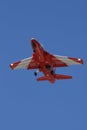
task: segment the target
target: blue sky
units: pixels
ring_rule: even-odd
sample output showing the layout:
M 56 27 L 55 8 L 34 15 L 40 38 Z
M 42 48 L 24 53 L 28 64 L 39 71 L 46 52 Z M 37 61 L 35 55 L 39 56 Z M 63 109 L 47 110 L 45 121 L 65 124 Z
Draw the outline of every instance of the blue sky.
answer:
M 87 6 L 87 0 L 81 0 L 46 0 L 43 1 L 39 0 L 17 0 L 13 1 L 9 0 L 8 1 L 4 0 L 4 1 L 1 0 L 0 3 L 0 130 L 35 130 L 35 129 L 40 130 L 74 130 L 87 130 L 87 62 L 86 64 L 87 58 L 87 9 L 86 4 Z M 56 73 L 67 74 L 74 76 L 72 80 L 67 80 L 57 81 L 53 85 L 48 82 L 36 82 L 33 72 L 35 71 L 19 70 L 14 71 L 9 68 L 9 64 L 15 61 L 23 59 L 32 55 L 32 51 L 30 43 L 30 39 L 33 37 L 40 41 L 50 53 L 75 57 L 79 57 L 84 59 L 85 64 L 81 66 L 71 66 L 67 68 L 58 68 Z

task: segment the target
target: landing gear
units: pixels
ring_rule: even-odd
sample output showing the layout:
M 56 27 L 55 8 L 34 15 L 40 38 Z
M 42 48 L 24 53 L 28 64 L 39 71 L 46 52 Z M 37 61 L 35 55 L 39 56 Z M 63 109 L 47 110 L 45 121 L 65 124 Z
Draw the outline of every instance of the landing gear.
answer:
M 37 76 L 37 72 L 34 72 L 34 75 Z
M 55 74 L 54 73 L 53 69 L 52 71 L 51 69 L 51 75 Z
M 36 52 L 35 48 L 33 51 L 34 52 Z
M 39 72 L 39 71 L 38 69 L 35 73 L 34 71 L 34 75 L 37 76 L 37 75 Z
M 46 69 L 50 70 L 51 66 L 49 65 L 45 65 Z

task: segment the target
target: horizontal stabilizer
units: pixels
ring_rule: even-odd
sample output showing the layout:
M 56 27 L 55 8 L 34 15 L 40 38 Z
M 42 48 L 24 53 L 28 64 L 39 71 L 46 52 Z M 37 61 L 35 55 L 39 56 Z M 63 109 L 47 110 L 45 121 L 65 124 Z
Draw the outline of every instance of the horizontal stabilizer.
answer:
M 66 79 L 72 79 L 72 76 L 67 75 L 55 74 L 54 73 L 54 78 L 59 80 Z
M 37 77 L 37 81 L 41 81 L 48 80 L 47 77 L 43 76 L 38 78 Z

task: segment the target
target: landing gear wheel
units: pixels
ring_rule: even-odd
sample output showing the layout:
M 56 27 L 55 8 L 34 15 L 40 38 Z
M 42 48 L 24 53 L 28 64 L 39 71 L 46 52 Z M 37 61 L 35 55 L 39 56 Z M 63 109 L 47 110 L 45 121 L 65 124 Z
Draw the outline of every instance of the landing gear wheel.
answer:
M 34 72 L 34 75 L 37 76 L 37 72 Z
M 51 72 L 52 76 L 54 73 L 53 69 Z
M 35 48 L 33 51 L 34 52 L 36 52 Z

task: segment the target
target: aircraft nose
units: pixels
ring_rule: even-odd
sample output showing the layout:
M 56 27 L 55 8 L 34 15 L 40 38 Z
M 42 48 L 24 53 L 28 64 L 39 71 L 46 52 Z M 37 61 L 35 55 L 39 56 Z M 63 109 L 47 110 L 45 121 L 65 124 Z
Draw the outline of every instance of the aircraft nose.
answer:
M 32 37 L 31 42 L 32 48 L 35 49 L 36 47 L 35 39 L 33 38 Z
M 33 41 L 32 43 L 32 47 L 35 48 L 36 48 L 36 45 Z
M 34 38 L 32 38 L 31 41 L 32 48 L 35 50 L 36 49 L 41 47 L 40 43 Z

